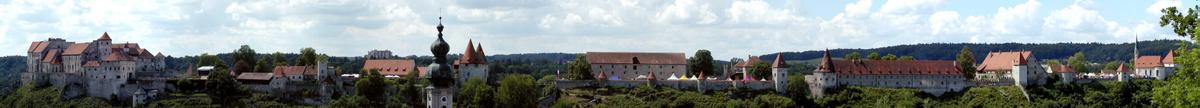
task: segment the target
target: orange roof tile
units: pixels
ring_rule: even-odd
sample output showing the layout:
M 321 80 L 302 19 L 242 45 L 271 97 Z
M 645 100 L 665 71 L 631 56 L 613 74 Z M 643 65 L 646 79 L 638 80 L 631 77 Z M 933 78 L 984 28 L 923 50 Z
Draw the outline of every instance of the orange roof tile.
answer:
M 109 35 L 108 36 L 107 32 L 104 32 L 100 38 L 96 40 L 106 41 L 110 41 L 111 39 Z
M 392 75 L 401 76 L 410 75 L 409 70 L 410 71 L 416 67 L 414 60 L 367 60 L 362 68 L 363 69 L 378 69 L 380 74 L 385 75 Z
M 783 57 L 782 59 L 782 53 L 778 54 L 776 54 L 776 57 L 773 63 L 772 62 L 772 67 L 775 68 L 787 68 L 787 63 L 786 65 L 783 59 L 782 61 Z
M 1147 68 L 1162 67 L 1163 65 L 1162 61 L 1163 61 L 1161 56 L 1152 55 L 1148 55 L 1146 56 L 1141 56 L 1135 59 L 1135 62 L 1134 67 L 1139 68 Z
M 1071 67 L 1067 65 L 1055 64 L 1048 64 L 1048 65 L 1047 69 L 1048 67 L 1051 71 L 1052 69 L 1054 73 L 1075 73 L 1075 70 Z
M 831 72 L 842 74 L 879 75 L 953 75 L 962 74 L 958 68 L 954 61 L 940 61 L 926 60 L 904 61 L 861 61 L 839 60 L 830 60 L 829 63 L 834 66 L 820 66 L 823 67 L 837 67 L 836 70 L 829 71 Z
M 64 55 L 80 55 L 89 47 L 90 43 L 75 43 L 77 44 L 73 44 L 66 49 L 65 53 L 62 54 Z
M 590 63 L 595 64 L 657 64 L 680 65 L 686 65 L 686 59 L 684 53 L 662 53 L 640 52 L 587 52 L 587 58 Z
M 753 63 L 761 61 L 761 58 L 758 56 L 749 56 L 747 60 L 743 62 L 740 62 L 736 64 L 735 63 L 735 67 L 749 67 L 753 66 Z
M 41 42 L 37 42 L 33 43 L 36 45 L 31 46 L 31 50 L 28 52 L 36 53 L 40 53 L 44 51 L 49 46 L 50 42 L 47 42 L 43 41 Z
M 1162 62 L 1165 64 L 1174 64 L 1174 63 L 1173 59 L 1175 55 L 1174 52 L 1175 51 L 1170 51 L 1166 54 L 1167 55 L 1163 57 Z
M 60 55 L 61 50 L 51 50 L 43 57 L 42 62 L 48 62 L 52 64 L 57 64 L 61 62 Z
M 1032 53 L 1031 51 L 1017 51 L 1015 52 L 992 52 L 988 54 L 982 63 L 977 66 L 977 71 L 998 71 L 1011 70 L 1012 66 L 1016 65 L 1015 62 L 1025 61 L 1031 57 Z M 1022 62 L 1018 64 L 1023 64 Z
M 100 66 L 100 63 L 97 61 L 88 61 L 82 66 L 87 67 L 96 67 Z

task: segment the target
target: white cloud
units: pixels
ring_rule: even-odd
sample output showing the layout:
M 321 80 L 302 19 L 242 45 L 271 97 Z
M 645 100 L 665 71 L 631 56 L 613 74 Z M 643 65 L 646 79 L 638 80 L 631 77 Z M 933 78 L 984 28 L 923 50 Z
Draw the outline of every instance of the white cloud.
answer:
M 1162 15 L 1162 14 L 1161 10 L 1166 8 L 1169 7 L 1178 7 L 1183 4 L 1181 0 L 1157 0 L 1147 8 L 1145 10 L 1148 14 L 1155 15 Z M 1182 8 L 1187 8 L 1185 7 L 1179 7 Z

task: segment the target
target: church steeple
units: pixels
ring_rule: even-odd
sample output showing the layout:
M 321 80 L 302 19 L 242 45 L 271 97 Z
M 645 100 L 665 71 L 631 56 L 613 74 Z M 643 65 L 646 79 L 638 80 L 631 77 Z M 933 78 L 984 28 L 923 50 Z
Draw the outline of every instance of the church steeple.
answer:
M 451 69 L 447 63 L 447 54 L 449 50 L 449 45 L 444 41 L 442 32 L 444 27 L 441 23 L 441 17 L 439 17 L 439 23 L 437 27 L 438 33 L 438 37 L 436 41 L 431 45 L 431 51 L 435 57 L 434 63 L 429 65 L 429 69 L 428 74 L 424 77 L 435 87 L 452 87 L 455 81 L 453 77 Z

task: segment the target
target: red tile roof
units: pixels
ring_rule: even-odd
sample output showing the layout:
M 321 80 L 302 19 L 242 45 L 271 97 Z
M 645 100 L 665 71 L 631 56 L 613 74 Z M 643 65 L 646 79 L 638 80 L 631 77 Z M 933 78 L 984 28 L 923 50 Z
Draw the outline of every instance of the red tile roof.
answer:
M 405 76 L 410 74 L 409 71 L 416 68 L 415 61 L 411 60 L 367 60 L 362 68 L 363 69 L 378 69 L 380 74 L 384 75 L 388 75 Z
M 586 52 L 588 61 L 592 64 L 657 64 L 678 65 L 686 65 L 686 59 L 684 53 L 662 53 L 640 52 Z M 638 60 L 635 63 L 634 59 Z
M 237 76 L 236 79 L 239 80 L 254 80 L 267 81 L 271 80 L 271 77 L 274 76 L 274 73 L 261 73 L 245 72 L 247 73 L 242 73 Z
M 41 53 L 43 51 L 49 46 L 50 42 L 40 41 L 42 42 L 34 42 L 32 46 L 31 45 L 30 50 L 29 52 L 34 53 Z
M 80 55 L 89 47 L 90 43 L 75 43 L 77 44 L 73 44 L 66 49 L 65 53 L 62 54 L 64 55 Z
M 1121 63 L 1117 69 L 1118 73 L 1119 72 L 1125 73 L 1130 72 L 1131 69 L 1126 66 L 1128 64 L 1122 63 Z
M 1166 54 L 1167 55 L 1163 57 L 1162 62 L 1165 64 L 1174 64 L 1174 63 L 1173 59 L 1175 55 L 1174 56 L 1174 51 L 1170 51 Z
M 119 51 L 113 50 L 112 53 L 102 58 L 105 61 L 126 61 L 133 60 L 133 59 L 129 57 L 125 54 L 124 54 Z
M 772 67 L 775 68 L 787 68 L 787 63 L 786 65 L 783 59 L 782 61 L 783 57 L 782 59 L 782 53 L 778 54 L 776 54 L 776 57 L 773 63 L 772 62 Z
M 836 70 L 830 71 L 835 73 L 844 74 L 873 75 L 898 75 L 902 74 L 913 75 L 955 75 L 962 74 L 958 68 L 954 61 L 938 61 L 926 60 L 904 61 L 861 61 L 839 60 L 832 60 L 828 62 L 834 66 L 827 66 L 830 67 L 836 67 Z
M 1161 56 L 1153 55 L 1149 55 L 1147 56 L 1141 56 L 1135 59 L 1135 62 L 1134 67 L 1139 68 L 1149 68 L 1160 67 L 1164 66 L 1162 62 L 1163 60 Z
M 1019 64 L 1024 64 L 1025 62 L 1020 61 L 1025 61 L 1031 57 L 1032 53 L 1031 51 L 1017 51 L 1015 52 L 992 52 L 988 54 L 982 63 L 977 66 L 977 71 L 1002 71 L 1011 70 L 1012 66 Z
M 1067 65 L 1055 64 L 1051 64 L 1046 68 L 1048 68 L 1054 72 L 1055 73 L 1075 73 L 1075 70 L 1071 67 Z
M 96 40 L 109 41 L 111 41 L 111 39 L 109 35 L 108 36 L 107 32 L 104 32 L 100 38 Z
M 829 49 L 826 49 L 823 54 L 823 56 L 816 70 L 816 72 L 820 72 L 825 73 L 833 72 L 837 71 L 833 64 L 831 56 L 828 50 Z
M 735 67 L 749 67 L 753 66 L 753 63 L 758 62 L 762 61 L 761 60 L 759 56 L 749 56 L 747 60 L 739 63 L 735 64 Z
M 476 51 L 477 49 L 476 54 L 477 52 L 476 56 L 479 56 L 475 59 L 477 59 L 483 63 L 486 63 L 487 59 L 486 58 L 486 54 L 485 54 L 481 43 L 477 43 L 476 46 Z
M 317 70 L 314 66 L 276 66 L 274 70 L 275 76 L 279 76 L 298 75 L 306 75 L 315 74 Z
M 42 62 L 47 62 L 53 64 L 57 64 L 61 63 L 61 61 L 60 54 L 61 50 L 51 50 L 43 57 Z
M 486 55 L 483 55 L 481 45 L 479 49 L 476 49 L 473 40 L 469 40 L 467 47 L 464 52 L 462 56 L 459 60 L 455 61 L 455 64 L 485 64 L 486 62 L 487 61 L 482 58 Z

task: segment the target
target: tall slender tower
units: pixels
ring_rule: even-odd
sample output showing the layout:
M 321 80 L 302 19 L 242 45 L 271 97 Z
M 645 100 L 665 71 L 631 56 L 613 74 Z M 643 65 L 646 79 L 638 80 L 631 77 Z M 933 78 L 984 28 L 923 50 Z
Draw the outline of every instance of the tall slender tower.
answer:
M 434 63 L 430 64 L 428 67 L 428 74 L 424 77 L 432 84 L 426 87 L 425 90 L 427 95 L 426 99 L 428 108 L 453 108 L 453 98 L 455 91 L 454 84 L 455 81 L 453 77 L 451 68 L 449 64 L 447 64 L 447 59 L 446 55 L 449 50 L 449 45 L 444 41 L 442 32 L 444 27 L 441 23 L 441 17 L 439 17 L 439 23 L 437 27 L 438 34 L 438 38 L 431 46 L 431 51 L 435 57 Z

